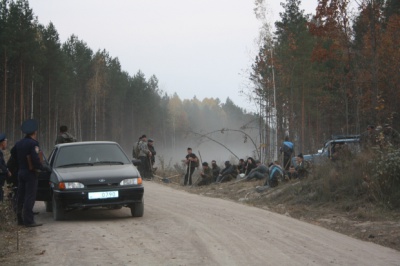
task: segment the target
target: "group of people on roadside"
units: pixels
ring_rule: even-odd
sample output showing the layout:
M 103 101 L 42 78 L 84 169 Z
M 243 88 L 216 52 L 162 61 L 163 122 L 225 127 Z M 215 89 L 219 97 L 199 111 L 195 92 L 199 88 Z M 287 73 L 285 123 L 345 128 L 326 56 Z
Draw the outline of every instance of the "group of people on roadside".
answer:
M 227 182 L 233 180 L 242 181 L 249 181 L 254 179 L 259 180 L 265 179 L 265 183 L 263 187 L 273 187 L 277 186 L 279 181 L 291 179 L 302 179 L 308 175 L 307 166 L 301 153 L 297 157 L 297 167 L 291 166 L 290 160 L 293 156 L 294 150 L 294 146 L 287 137 L 285 140 L 281 149 L 283 155 L 285 167 L 282 167 L 278 161 L 271 163 L 267 166 L 260 161 L 249 157 L 245 160 L 240 158 L 238 164 L 233 164 L 229 161 L 225 161 L 223 167 L 219 167 L 214 159 L 211 161 L 211 165 L 207 162 L 201 162 L 200 178 L 196 185 L 201 186 L 210 184 Z M 191 186 L 193 183 L 192 176 L 195 170 L 195 168 L 200 166 L 200 159 L 193 153 L 192 148 L 188 147 L 187 150 L 187 154 L 183 162 L 185 163 L 186 169 L 183 185 L 187 185 Z
M 154 140 L 150 138 L 143 134 L 133 146 L 132 154 L 133 158 L 140 159 L 140 164 L 138 165 L 138 169 L 142 177 L 148 180 L 153 180 L 154 174 L 157 169 L 155 166 L 154 168 L 156 151 L 154 145 Z
M 375 147 L 384 148 L 392 147 L 393 148 L 400 148 L 400 133 L 392 128 L 390 124 L 384 124 L 383 126 L 379 126 L 375 127 L 374 125 L 368 125 L 365 132 L 360 135 L 360 140 L 361 146 L 363 150 L 367 150 Z

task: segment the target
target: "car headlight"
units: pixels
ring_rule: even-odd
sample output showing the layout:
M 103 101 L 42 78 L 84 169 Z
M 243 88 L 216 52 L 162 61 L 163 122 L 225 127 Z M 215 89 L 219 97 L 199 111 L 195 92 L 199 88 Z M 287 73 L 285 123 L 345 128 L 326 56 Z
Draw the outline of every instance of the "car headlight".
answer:
M 59 188 L 60 190 L 75 189 L 80 189 L 84 188 L 84 185 L 82 183 L 78 182 L 60 182 L 59 184 Z
M 141 177 L 137 177 L 139 178 L 135 178 L 125 179 L 120 182 L 120 184 L 121 186 L 134 185 L 142 184 L 142 180 Z

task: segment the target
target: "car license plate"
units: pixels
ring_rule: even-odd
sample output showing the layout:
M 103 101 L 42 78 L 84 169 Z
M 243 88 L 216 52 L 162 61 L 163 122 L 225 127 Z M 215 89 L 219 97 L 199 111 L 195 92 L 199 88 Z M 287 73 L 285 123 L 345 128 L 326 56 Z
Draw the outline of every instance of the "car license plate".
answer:
M 89 200 L 98 199 L 114 198 L 118 198 L 119 194 L 118 191 L 106 191 L 104 192 L 89 192 L 88 195 Z

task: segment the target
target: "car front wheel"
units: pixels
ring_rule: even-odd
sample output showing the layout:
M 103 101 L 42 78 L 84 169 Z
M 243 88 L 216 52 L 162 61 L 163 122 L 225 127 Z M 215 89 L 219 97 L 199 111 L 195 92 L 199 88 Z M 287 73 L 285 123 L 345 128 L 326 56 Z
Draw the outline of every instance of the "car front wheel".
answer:
M 53 194 L 52 201 L 53 219 L 56 221 L 60 221 L 64 219 L 65 215 L 65 211 L 62 207 L 60 203 L 56 200 L 54 195 Z
M 52 201 L 45 201 L 45 206 L 46 212 L 52 212 L 53 210 L 52 205 Z
M 142 203 L 136 203 L 130 207 L 131 211 L 131 215 L 134 217 L 142 217 L 144 213 L 144 201 L 140 202 Z

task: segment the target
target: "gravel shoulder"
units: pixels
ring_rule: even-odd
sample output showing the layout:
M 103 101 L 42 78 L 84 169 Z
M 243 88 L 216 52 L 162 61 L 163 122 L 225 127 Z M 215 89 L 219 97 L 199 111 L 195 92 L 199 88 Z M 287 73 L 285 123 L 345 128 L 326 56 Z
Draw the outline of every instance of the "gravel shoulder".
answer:
M 400 260 L 400 252 L 392 249 L 357 239 L 308 223 L 287 216 L 228 200 L 195 194 L 153 181 L 145 183 L 145 213 L 143 218 L 131 218 L 129 209 L 76 211 L 69 214 L 68 220 L 60 222 L 53 221 L 50 213 L 46 213 L 43 203 L 37 202 L 35 210 L 40 211 L 36 221 L 45 223 L 42 227 L 30 228 L 19 228 L 19 251 L 0 259 L 0 265 L 187 265 L 267 265 L 353 265 L 397 265 Z

